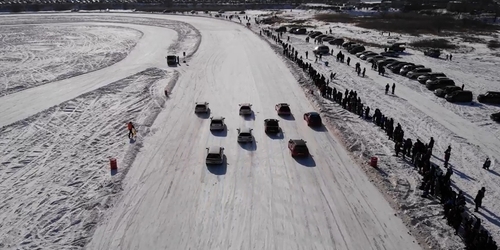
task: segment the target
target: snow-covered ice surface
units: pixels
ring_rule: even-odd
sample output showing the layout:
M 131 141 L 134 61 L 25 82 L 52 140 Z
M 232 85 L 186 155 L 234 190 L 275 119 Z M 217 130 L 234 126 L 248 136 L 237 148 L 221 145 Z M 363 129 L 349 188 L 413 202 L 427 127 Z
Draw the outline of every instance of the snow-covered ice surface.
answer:
M 90 27 L 85 25 L 77 26 L 67 24 L 37 25 L 0 25 L 0 56 L 0 66 L 3 70 L 0 74 L 0 97 L 5 95 L 43 84 L 64 79 L 106 67 L 119 61 L 126 57 L 131 48 L 135 45 L 142 35 L 138 30 L 115 26 L 94 26 Z
M 134 38 L 138 33 L 128 31 L 132 29 L 142 34 L 141 38 L 125 59 L 111 66 L 88 73 L 72 77 L 65 80 L 56 81 L 0 97 L 0 153 L 0 209 L 0 249 L 80 249 L 90 240 L 97 223 L 121 188 L 121 181 L 142 146 L 144 138 L 151 132 L 150 127 L 165 103 L 163 89 L 172 88 L 179 73 L 166 67 L 165 55 L 185 51 L 190 55 L 196 50 L 200 40 L 199 33 L 191 25 L 170 20 L 160 20 L 144 17 L 102 15 L 98 17 L 78 15 L 4 15 L 1 20 L 0 27 L 16 24 L 56 23 L 61 27 L 70 21 L 72 28 L 95 36 L 82 36 L 88 46 L 96 46 L 92 49 L 79 51 L 98 51 L 101 46 L 110 48 L 109 53 L 117 53 L 123 50 L 118 44 Z M 122 41 L 107 40 L 108 44 L 92 41 L 105 41 L 97 37 L 110 26 L 123 30 Z M 132 142 L 127 139 L 126 125 L 127 121 L 134 121 L 139 132 L 137 140 Z M 118 159 L 119 171 L 110 176 L 108 160 L 111 156 Z M 73 46 L 58 49 L 63 53 L 72 53 L 81 59 L 89 55 L 77 55 Z M 35 67 L 37 62 L 27 60 L 22 68 Z M 37 35 L 33 35 L 27 43 L 39 41 Z M 58 66 L 56 61 L 48 61 L 47 65 Z M 111 34 L 102 34 L 105 38 Z
M 198 51 L 188 63 L 189 67 L 182 69 L 180 77 L 164 111 L 160 113 L 152 128 L 153 134 L 145 140 L 143 149 L 137 156 L 124 182 L 123 196 L 96 231 L 88 249 L 421 249 L 382 195 L 326 127 L 316 130 L 308 128 L 302 119 L 302 113 L 315 110 L 288 68 L 266 43 L 243 26 L 205 18 L 170 16 L 169 19 L 187 21 L 200 30 L 203 38 Z M 280 120 L 284 136 L 271 137 L 263 132 L 263 119 L 278 118 L 273 107 L 277 102 L 289 102 L 294 114 L 293 118 Z M 197 116 L 192 112 L 195 101 L 209 101 L 211 114 L 226 116 L 227 133 L 210 133 L 208 116 Z M 225 147 L 226 164 L 218 168 L 209 168 L 204 164 L 205 146 L 218 145 Z M 294 160 L 288 152 L 287 141 L 291 138 L 304 138 L 314 157 L 305 160 Z M 255 143 L 240 146 L 236 141 L 236 128 L 241 126 L 254 128 Z M 246 120 L 238 115 L 238 103 L 252 102 L 255 115 Z
M 500 175 L 496 168 L 500 153 L 499 125 L 491 121 L 489 115 L 500 110 L 497 106 L 480 104 L 453 104 L 436 97 L 422 85 L 415 81 L 390 73 L 385 78 L 370 70 L 370 64 L 342 50 L 346 55 L 351 57 L 351 66 L 337 63 L 333 56 L 326 56 L 316 64 L 313 58 L 309 60 L 315 68 L 328 77 L 332 71 L 338 74 L 332 86 L 343 91 L 347 88 L 356 90 L 364 103 L 373 108 L 380 108 L 384 115 L 392 117 L 404 127 L 405 137 L 418 138 L 427 143 L 432 135 L 436 140 L 433 161 L 441 166 L 444 149 L 451 144 L 452 150 L 450 163 L 453 167 L 452 186 L 466 193 L 469 208 L 473 209 L 473 200 L 480 187 L 485 186 L 487 191 L 482 208 L 477 215 L 496 240 L 500 241 L 500 205 L 497 201 L 500 197 L 500 190 L 497 184 L 500 180 Z M 347 147 L 363 160 L 370 156 L 378 156 L 381 169 L 380 173 L 366 166 L 366 172 L 376 180 L 377 184 L 395 198 L 403 213 L 408 215 L 407 222 L 416 232 L 420 231 L 430 246 L 445 249 L 455 249 L 464 245 L 458 237 L 453 235 L 452 230 L 441 217 L 442 206 L 435 201 L 421 198 L 419 188 L 421 176 L 401 159 L 393 157 L 393 145 L 382 131 L 327 100 L 320 98 L 316 95 L 310 97 L 337 129 Z M 410 49 L 399 59 L 424 65 L 431 68 L 436 72 L 443 72 L 456 81 L 458 86 L 465 84 L 465 89 L 472 90 L 475 99 L 478 94 L 488 91 L 499 91 L 498 86 L 500 79 L 497 73 L 500 59 L 495 51 L 488 49 L 484 43 L 476 43 L 466 42 L 467 37 L 447 37 L 461 46 L 458 50 L 445 52 L 453 54 L 453 61 L 425 57 L 421 51 Z M 336 36 L 362 40 L 373 43 L 384 44 L 395 42 L 408 42 L 432 36 L 414 37 L 402 34 L 381 35 L 378 31 L 366 30 L 347 24 L 326 24 L 314 21 L 304 23 L 324 32 L 330 28 Z M 292 45 L 305 58 L 305 50 L 311 52 L 316 45 L 304 42 L 305 36 L 290 35 Z M 282 14 L 291 19 L 310 19 L 314 11 L 295 11 Z M 354 64 L 359 61 L 367 70 L 367 77 L 361 78 L 354 72 Z M 384 95 L 383 90 L 385 84 L 396 82 L 396 95 Z M 493 167 L 489 172 L 480 168 L 486 157 L 491 157 Z M 494 39 L 495 36 L 478 35 L 474 37 L 486 40 Z M 381 49 L 368 47 L 366 48 L 380 53 Z M 340 50 L 333 45 L 334 55 Z M 329 68 L 324 65 L 325 61 L 329 61 Z M 252 27 L 258 32 L 259 27 Z

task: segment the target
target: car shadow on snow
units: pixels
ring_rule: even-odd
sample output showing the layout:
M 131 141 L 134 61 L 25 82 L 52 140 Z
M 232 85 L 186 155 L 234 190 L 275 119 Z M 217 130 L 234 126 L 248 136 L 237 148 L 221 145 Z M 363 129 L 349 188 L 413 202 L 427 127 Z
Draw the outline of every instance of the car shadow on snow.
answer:
M 295 121 L 295 118 L 293 114 L 289 114 L 291 115 L 279 115 L 279 117 L 285 120 L 291 121 Z
M 316 167 L 316 164 L 314 158 L 311 156 L 310 156 L 306 158 L 294 158 L 296 162 L 306 167 Z
M 495 214 L 486 208 L 485 207 L 481 207 L 478 213 L 482 215 L 484 215 L 482 216 L 488 220 L 488 221 L 497 226 L 500 226 L 500 217 L 499 217 Z
M 483 104 L 476 102 L 472 101 L 474 102 L 453 102 L 452 104 L 463 106 L 477 107 L 479 108 L 483 107 Z
M 257 145 L 255 141 L 251 142 L 239 142 L 237 143 L 241 146 L 240 147 L 248 151 L 256 151 L 257 147 Z
M 210 118 L 210 115 L 211 113 L 209 109 L 208 112 L 204 113 L 196 113 L 197 117 L 201 118 L 202 119 L 206 119 Z
M 242 115 L 244 119 L 244 120 L 248 121 L 253 120 L 255 120 L 255 115 L 253 111 L 251 114 L 247 115 Z
M 225 130 L 211 130 L 212 135 L 219 137 L 226 137 L 228 132 L 227 133 L 227 129 L 223 129 Z
M 272 140 L 277 140 L 284 139 L 284 135 L 283 132 L 278 132 L 280 133 L 272 134 L 267 134 L 269 138 L 274 139 Z
M 323 125 L 315 127 L 312 127 L 310 128 L 317 132 L 328 132 L 327 128 Z
M 224 162 L 221 164 L 216 165 L 212 165 L 206 164 L 207 170 L 211 173 L 215 175 L 225 175 L 227 171 L 227 160 L 225 155 L 224 158 Z

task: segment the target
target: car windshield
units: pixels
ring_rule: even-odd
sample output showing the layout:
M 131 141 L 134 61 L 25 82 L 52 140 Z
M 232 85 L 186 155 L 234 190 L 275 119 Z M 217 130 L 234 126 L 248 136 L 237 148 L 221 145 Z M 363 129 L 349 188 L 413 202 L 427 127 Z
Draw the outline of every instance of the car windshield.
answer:
M 199 109 L 203 109 L 207 106 L 203 105 L 196 105 L 196 107 L 194 108 Z
M 238 135 L 243 136 L 247 137 L 252 135 L 249 133 L 243 132 Z
M 222 121 L 220 120 L 212 120 L 211 123 L 212 125 L 216 124 L 214 125 L 222 125 Z
M 207 159 L 220 159 L 220 155 L 218 154 L 208 154 L 207 157 Z
M 311 114 L 310 117 L 312 119 L 317 119 L 321 117 L 317 114 Z
M 308 151 L 307 147 L 304 145 L 296 145 L 294 149 L 295 149 L 296 153 L 297 152 L 303 153 Z
M 242 110 L 250 110 L 250 107 L 248 106 L 243 106 L 239 109 Z
M 278 122 L 274 121 L 268 121 L 267 124 L 267 126 L 278 126 Z

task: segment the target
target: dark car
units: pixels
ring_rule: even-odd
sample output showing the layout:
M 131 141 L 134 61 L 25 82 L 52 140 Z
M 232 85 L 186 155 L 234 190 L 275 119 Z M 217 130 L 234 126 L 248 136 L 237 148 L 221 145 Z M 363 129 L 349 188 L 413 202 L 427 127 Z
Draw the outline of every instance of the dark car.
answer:
M 280 132 L 279 121 L 280 120 L 274 119 L 265 119 L 264 122 L 265 129 L 265 133 L 275 134 Z
M 462 90 L 461 87 L 457 86 L 447 86 L 447 87 L 436 89 L 434 92 L 435 95 L 439 97 L 443 98 L 447 95 L 452 93 L 453 92 L 457 91 Z
M 355 42 L 349 41 L 350 42 L 346 42 L 342 44 L 343 49 L 344 48 L 347 48 L 353 44 L 355 44 Z
M 340 38 L 337 38 L 328 42 L 330 45 L 342 45 L 344 43 L 344 39 Z
M 499 113 L 495 113 L 490 115 L 490 118 L 495 121 L 498 122 L 500 122 L 500 111 Z
M 500 92 L 497 92 L 489 91 L 484 94 L 482 94 L 478 95 L 477 100 L 482 103 L 493 104 L 500 104 Z
M 291 33 L 296 34 L 303 35 L 307 33 L 307 30 L 304 28 L 296 28 L 298 29 L 293 29 L 295 30 Z
M 427 89 L 432 90 L 438 89 L 439 88 L 443 88 L 449 86 L 455 86 L 455 82 L 451 79 L 447 78 L 439 78 L 435 80 L 427 83 L 426 84 Z
M 445 99 L 450 102 L 472 102 L 473 98 L 473 95 L 471 91 L 465 90 L 458 90 L 460 91 L 455 91 L 445 96 Z
M 307 157 L 309 156 L 309 152 L 308 148 L 306 144 L 307 142 L 301 139 L 290 139 L 288 143 L 288 147 L 291 153 L 292 157 Z
M 390 70 L 394 73 L 395 73 L 399 74 L 401 70 L 404 66 L 411 65 L 416 65 L 412 63 L 401 63 L 403 64 L 399 64 L 395 66 L 390 67 Z
M 285 26 L 282 26 L 276 29 L 274 30 L 277 32 L 286 32 L 287 30 Z
M 169 55 L 166 57 L 168 66 L 172 66 L 177 65 L 177 57 L 174 55 Z
M 441 52 L 440 50 L 436 49 L 430 49 L 425 51 L 424 50 L 424 55 L 435 58 L 438 58 L 440 56 Z
M 379 67 L 383 67 L 387 65 L 396 61 L 395 59 L 381 59 L 383 60 L 379 60 L 376 62 Z
M 306 121 L 308 126 L 321 126 L 322 124 L 322 120 L 320 114 L 316 112 L 307 112 L 309 113 L 305 113 L 303 117 L 305 121 Z
M 406 43 L 395 43 L 387 47 L 389 51 L 402 52 L 406 49 Z
M 275 105 L 275 110 L 276 110 L 278 115 L 291 115 L 291 110 L 289 104 L 285 103 L 279 103 Z
M 355 54 L 359 52 L 365 51 L 367 49 L 364 46 L 360 45 L 359 46 L 349 47 L 351 48 L 347 51 L 351 54 Z

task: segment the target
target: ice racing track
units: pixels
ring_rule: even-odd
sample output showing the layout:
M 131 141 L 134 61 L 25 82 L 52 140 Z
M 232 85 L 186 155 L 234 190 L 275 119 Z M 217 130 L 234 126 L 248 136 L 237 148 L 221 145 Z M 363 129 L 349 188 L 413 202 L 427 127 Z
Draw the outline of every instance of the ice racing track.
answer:
M 87 249 L 356 249 L 421 249 L 381 194 L 327 128 L 313 130 L 305 125 L 301 114 L 314 110 L 291 72 L 265 41 L 241 25 L 208 18 L 138 14 L 133 14 L 134 18 L 166 19 L 189 23 L 198 30 L 202 38 L 197 52 L 177 69 L 180 76 L 170 97 L 148 131 L 150 131 L 124 179 L 123 190 L 113 206 L 105 211 L 102 221 L 97 225 L 92 238 L 88 240 Z M 65 84 L 58 82 L 30 89 L 0 98 L 0 115 L 4 125 L 12 123 L 146 68 L 157 67 L 170 71 L 162 59 L 166 55 L 164 43 L 170 39 L 168 29 L 163 33 L 153 30 L 147 35 L 148 43 L 141 43 L 122 61 L 101 71 L 93 72 L 90 79 L 83 75 L 68 79 L 80 83 L 69 91 L 53 91 Z M 284 133 L 283 137 L 269 137 L 263 131 L 263 119 L 277 117 L 273 106 L 281 101 L 289 103 L 294 114 L 293 119 L 279 119 Z M 196 101 L 209 101 L 212 115 L 226 116 L 227 133 L 213 134 L 208 130 L 209 118 L 193 114 L 193 106 Z M 205 146 L 218 145 L 225 147 L 226 164 L 219 168 L 207 168 L 204 163 Z M 301 138 L 306 140 L 313 157 L 307 160 L 294 160 L 288 152 L 287 141 L 291 138 Z M 256 143 L 247 146 L 236 143 L 236 129 L 241 126 L 253 127 Z M 244 119 L 238 115 L 238 103 L 252 102 L 254 111 L 252 118 Z M 62 245 L 55 243 L 50 249 L 65 249 Z M 127 14 L 105 14 L 119 17 Z

